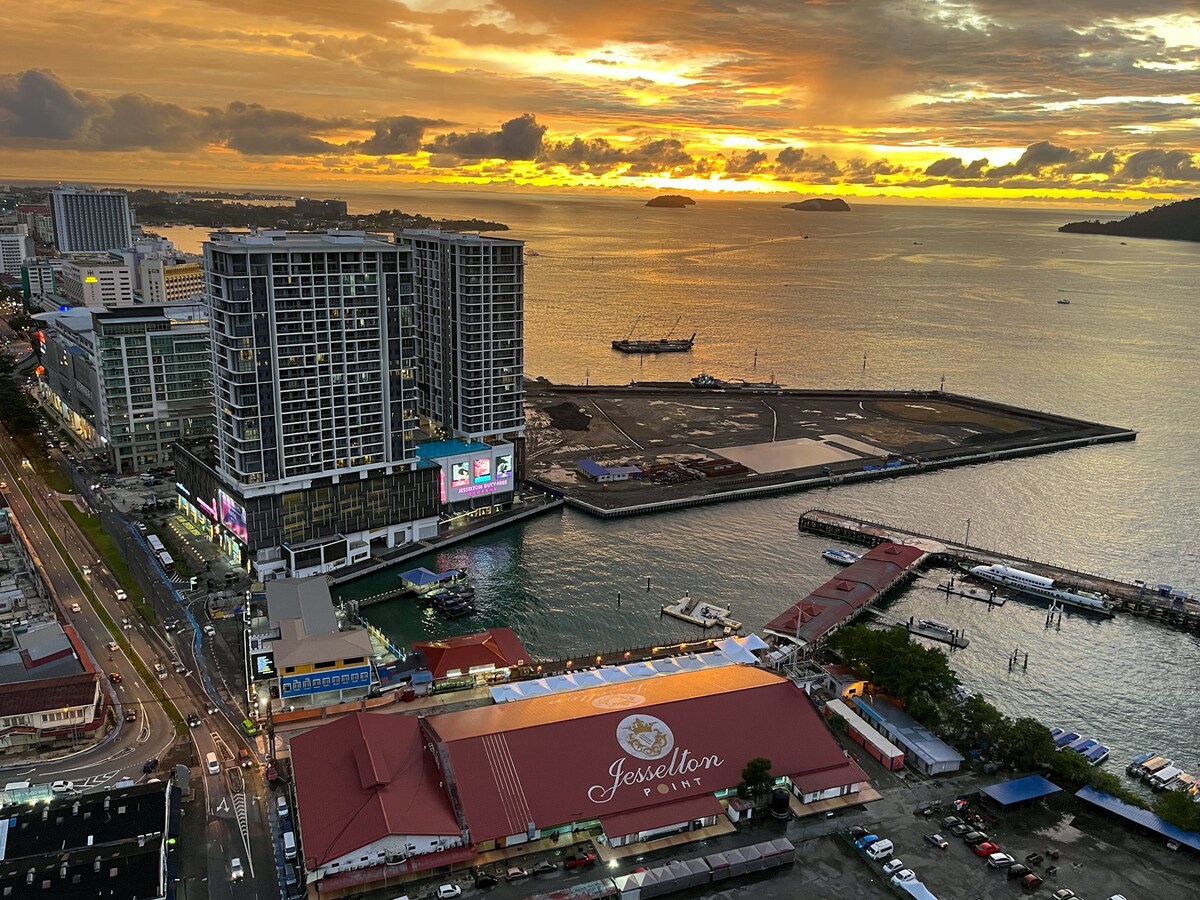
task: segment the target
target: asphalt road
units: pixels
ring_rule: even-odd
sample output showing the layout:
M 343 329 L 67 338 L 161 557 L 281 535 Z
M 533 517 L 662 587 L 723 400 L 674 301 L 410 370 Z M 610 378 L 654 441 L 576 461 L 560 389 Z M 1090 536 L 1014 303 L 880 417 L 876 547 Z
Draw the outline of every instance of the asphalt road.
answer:
M 164 759 L 181 738 L 192 740 L 196 763 L 192 780 L 197 798 L 203 798 L 207 823 L 202 847 L 183 847 L 181 875 L 202 881 L 209 897 L 270 900 L 281 896 L 268 810 L 271 804 L 260 760 L 244 770 L 236 764 L 239 747 L 254 748 L 223 713 L 207 714 L 211 705 L 199 673 L 209 665 L 202 635 L 180 611 L 180 629 L 169 633 L 146 623 L 130 604 L 115 599 L 118 583 L 62 507 L 60 500 L 33 471 L 20 465 L 21 453 L 6 432 L 0 438 L 0 476 L 10 484 L 5 496 L 47 579 L 62 622 L 75 625 L 99 672 L 120 674 L 119 683 L 105 677 L 104 688 L 118 710 L 118 727 L 93 747 L 58 760 L 0 767 L 5 780 L 29 780 L 40 784 L 62 779 L 73 781 L 77 791 L 110 787 L 125 776 L 136 782 L 171 774 L 163 772 L 143 773 L 143 764 L 150 758 Z M 107 649 L 114 639 L 32 509 L 20 485 L 27 488 L 77 567 L 89 566 L 88 580 L 100 603 L 118 626 L 128 617 L 125 638 L 148 672 L 159 662 L 167 670 L 159 685 L 184 717 L 195 711 L 203 722 L 181 736 L 123 651 Z M 221 775 L 207 775 L 204 761 L 209 752 L 216 754 L 222 766 Z M 231 880 L 230 859 L 240 858 L 247 877 L 237 883 Z M 138 722 L 124 722 L 124 709 L 137 707 Z M 184 672 L 174 672 L 175 660 L 182 661 Z M 70 612 L 77 602 L 80 612 Z

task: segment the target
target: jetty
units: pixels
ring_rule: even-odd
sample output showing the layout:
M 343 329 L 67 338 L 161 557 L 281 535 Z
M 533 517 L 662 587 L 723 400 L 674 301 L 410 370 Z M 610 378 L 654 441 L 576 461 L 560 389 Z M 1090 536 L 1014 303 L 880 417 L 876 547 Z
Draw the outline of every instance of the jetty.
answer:
M 1052 579 L 1065 590 L 1096 592 L 1108 596 L 1117 612 L 1149 619 L 1187 631 L 1200 632 L 1200 602 L 1179 597 L 1162 597 L 1143 580 L 1127 581 L 1067 568 L 1061 565 L 1026 558 L 997 550 L 970 545 L 962 541 L 915 531 L 822 509 L 810 509 L 799 517 L 798 528 L 803 531 L 871 547 L 898 544 L 920 549 L 929 561 L 962 569 L 975 565 L 1007 565 Z
M 993 590 L 989 590 L 973 587 L 965 587 L 961 584 L 956 584 L 952 578 L 949 582 L 938 583 L 937 589 L 949 595 L 953 595 L 986 603 L 992 606 L 1003 606 L 1007 600 L 1006 596 L 999 595 Z
M 665 605 L 660 608 L 660 615 L 667 615 L 706 629 L 716 626 L 722 627 L 731 634 L 742 629 L 742 623 L 730 617 L 730 610 L 685 594 L 682 599 L 673 604 Z
M 968 647 L 970 642 L 961 629 L 946 630 L 927 627 L 911 617 L 906 621 L 901 621 L 890 617 L 875 608 L 866 610 L 878 620 L 892 627 L 902 628 L 912 635 L 932 641 L 949 645 L 953 649 L 964 649 Z

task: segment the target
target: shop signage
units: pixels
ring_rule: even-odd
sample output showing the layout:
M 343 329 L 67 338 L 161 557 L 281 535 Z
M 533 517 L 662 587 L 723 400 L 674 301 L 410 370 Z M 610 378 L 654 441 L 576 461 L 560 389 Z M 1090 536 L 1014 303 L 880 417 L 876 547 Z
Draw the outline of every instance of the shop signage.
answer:
M 641 786 L 642 795 L 649 797 L 654 791 L 665 794 L 702 784 L 699 773 L 721 767 L 725 761 L 716 755 L 694 756 L 690 750 L 676 746 L 674 733 L 662 719 L 646 714 L 633 714 L 622 719 L 616 727 L 616 741 L 626 755 L 617 758 L 608 769 L 609 782 L 592 785 L 587 792 L 589 799 L 598 804 L 610 802 L 621 788 Z

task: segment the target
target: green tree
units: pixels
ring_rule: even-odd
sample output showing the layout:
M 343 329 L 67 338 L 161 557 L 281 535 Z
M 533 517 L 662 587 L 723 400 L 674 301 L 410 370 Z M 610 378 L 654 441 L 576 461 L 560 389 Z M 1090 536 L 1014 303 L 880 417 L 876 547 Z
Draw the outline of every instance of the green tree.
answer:
M 1200 803 L 1195 802 L 1193 798 L 1185 793 L 1174 791 L 1170 791 L 1161 795 L 1155 800 L 1153 810 L 1156 815 L 1170 823 L 1189 831 L 1200 831 Z
M 751 759 L 745 766 L 742 773 L 742 780 L 739 786 L 739 793 L 756 801 L 771 788 L 774 782 L 774 778 L 771 772 L 771 761 L 762 757 Z

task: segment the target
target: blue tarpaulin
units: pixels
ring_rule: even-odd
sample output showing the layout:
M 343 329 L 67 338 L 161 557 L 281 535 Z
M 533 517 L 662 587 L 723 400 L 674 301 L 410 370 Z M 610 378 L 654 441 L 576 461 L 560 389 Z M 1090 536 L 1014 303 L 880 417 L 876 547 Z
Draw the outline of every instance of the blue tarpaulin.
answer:
M 1134 823 L 1138 824 L 1164 837 L 1196 850 L 1200 850 L 1200 833 L 1187 831 L 1165 821 L 1149 811 L 1128 804 L 1108 794 L 1086 786 L 1078 791 L 1075 796 Z
M 1002 806 L 1007 806 L 1032 800 L 1060 792 L 1061 788 L 1055 785 L 1040 775 L 1031 775 L 1025 777 L 1004 782 L 984 788 L 981 792 Z

